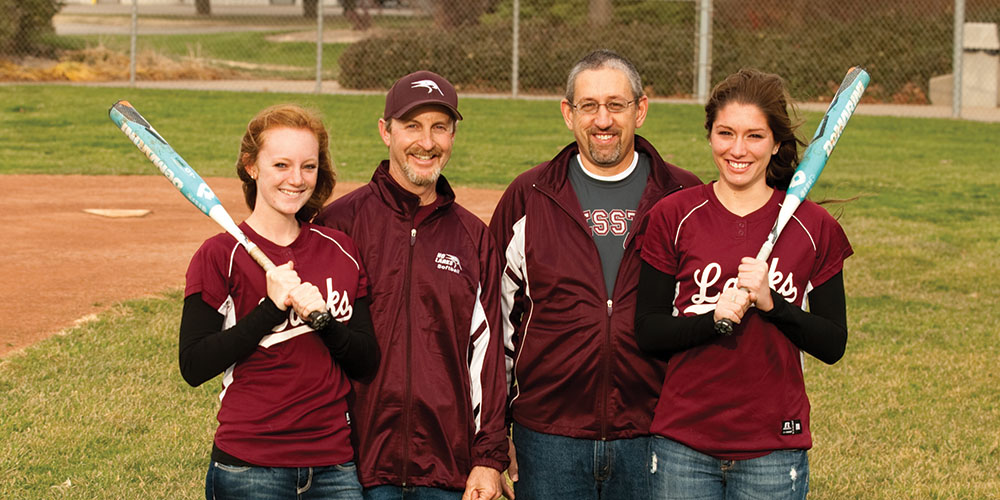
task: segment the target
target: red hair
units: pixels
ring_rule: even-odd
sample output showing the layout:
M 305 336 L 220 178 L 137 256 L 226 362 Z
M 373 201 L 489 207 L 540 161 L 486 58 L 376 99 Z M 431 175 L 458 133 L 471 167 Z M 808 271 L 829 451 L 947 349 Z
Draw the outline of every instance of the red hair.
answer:
M 309 200 L 296 214 L 296 218 L 301 221 L 309 221 L 318 213 L 330 196 L 336 183 L 336 177 L 329 150 L 329 137 L 319 113 L 293 104 L 282 104 L 269 107 L 257 113 L 250 121 L 241 142 L 236 168 L 237 173 L 242 182 L 245 201 L 250 210 L 254 210 L 257 191 L 256 182 L 247 169 L 255 163 L 264 141 L 263 133 L 270 129 L 282 127 L 307 130 L 313 133 L 319 143 L 319 160 L 315 190 Z

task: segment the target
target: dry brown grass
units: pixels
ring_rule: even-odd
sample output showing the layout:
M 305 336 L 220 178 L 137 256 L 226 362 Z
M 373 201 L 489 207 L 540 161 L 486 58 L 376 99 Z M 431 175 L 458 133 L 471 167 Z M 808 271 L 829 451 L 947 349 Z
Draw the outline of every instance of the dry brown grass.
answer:
M 0 58 L 0 81 L 32 82 L 43 81 L 111 81 L 129 79 L 129 55 L 111 50 L 101 45 L 84 49 L 63 52 L 57 60 L 30 58 L 15 61 Z M 136 77 L 145 81 L 170 80 L 182 79 L 189 80 L 216 80 L 240 78 L 244 76 L 241 72 L 231 69 L 212 66 L 196 58 L 188 58 L 178 61 L 152 51 L 145 51 L 138 54 L 136 61 Z

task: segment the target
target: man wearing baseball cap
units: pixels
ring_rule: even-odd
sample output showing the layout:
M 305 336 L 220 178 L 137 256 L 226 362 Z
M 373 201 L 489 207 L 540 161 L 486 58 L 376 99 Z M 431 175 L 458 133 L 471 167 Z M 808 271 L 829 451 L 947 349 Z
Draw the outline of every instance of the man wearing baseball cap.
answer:
M 508 466 L 505 426 L 506 377 L 500 322 L 500 257 L 484 222 L 455 202 L 455 195 L 441 172 L 450 158 L 457 122 L 462 119 L 454 86 L 438 74 L 420 70 L 398 80 L 387 93 L 383 117 L 378 122 L 380 136 L 388 148 L 388 159 L 381 162 L 369 183 L 329 204 L 317 217 L 315 222 L 344 231 L 355 241 L 367 272 L 372 317 L 380 352 L 380 366 L 374 378 L 353 384 L 356 396 L 351 420 L 358 453 L 358 472 L 366 500 L 397 499 L 496 499 L 507 486 L 500 473 Z

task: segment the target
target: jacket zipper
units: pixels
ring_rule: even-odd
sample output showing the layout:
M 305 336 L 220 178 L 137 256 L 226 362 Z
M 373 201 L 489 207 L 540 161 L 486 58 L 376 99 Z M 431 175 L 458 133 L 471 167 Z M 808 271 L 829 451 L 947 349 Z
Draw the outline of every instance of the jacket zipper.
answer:
M 412 282 L 412 268 L 414 249 L 416 236 L 415 217 L 414 224 L 410 232 L 410 245 L 407 263 L 407 271 L 404 290 L 405 288 L 407 295 L 406 313 L 407 321 L 407 332 L 405 344 L 406 354 L 406 370 L 405 375 L 406 381 L 404 401 L 403 427 L 404 431 L 402 465 L 402 486 L 407 487 L 408 471 L 408 461 L 409 441 L 406 437 L 411 435 L 409 417 L 412 405 L 412 391 L 411 360 L 412 356 L 411 347 L 411 342 L 413 327 L 411 301 L 413 296 L 411 292 Z
M 600 418 L 601 422 L 601 441 L 607 441 L 607 434 L 608 410 L 607 406 L 611 364 L 611 338 L 613 307 L 612 297 L 607 298 L 607 318 L 605 332 L 605 351 L 607 355 L 603 357 L 602 398 L 600 404 L 602 409 Z M 574 220 L 573 213 L 561 204 L 555 195 L 533 183 L 532 187 L 548 197 Z M 648 211 L 648 207 L 644 207 L 643 203 L 649 201 L 644 192 L 639 204 L 634 222 L 640 221 L 642 216 Z M 670 194 L 683 188 L 675 185 L 665 190 L 651 200 L 653 204 Z M 622 264 L 628 254 L 627 250 L 636 233 L 630 230 L 625 242 L 626 254 L 623 258 Z M 588 228 L 585 223 L 581 226 L 586 232 Z M 616 289 L 618 284 L 618 276 L 616 276 Z M 621 272 L 621 263 L 617 274 Z M 650 189 L 648 184 L 646 190 Z
M 610 351 L 611 349 L 611 335 L 613 304 L 613 300 L 608 297 L 607 304 L 607 317 L 605 335 L 605 351 L 607 355 L 603 361 L 604 369 L 602 384 L 603 384 L 602 392 L 603 398 L 602 404 L 601 427 L 601 441 L 607 440 L 607 420 L 608 409 L 607 407 L 609 386 L 611 359 Z
M 614 301 L 609 297 L 607 301 L 607 317 L 605 335 L 605 349 L 609 356 L 604 359 L 604 370 L 603 379 L 604 385 L 602 393 L 604 397 L 602 404 L 601 427 L 601 440 L 607 440 L 608 411 L 607 406 L 611 365 L 612 365 L 611 354 L 612 318 L 614 310 Z M 626 261 L 629 257 L 629 249 L 635 236 L 635 232 L 630 230 L 625 242 L 626 251 L 619 265 L 619 269 L 616 275 L 615 288 L 616 290 L 620 282 L 621 269 L 626 263 Z M 641 218 L 638 209 L 636 217 L 633 221 L 633 224 L 637 224 Z
M 604 360 L 603 387 L 602 394 L 604 398 L 602 402 L 601 427 L 601 440 L 607 440 L 608 411 L 607 406 L 609 385 L 611 366 L 612 362 L 610 356 L 612 330 L 613 300 L 608 297 L 607 304 L 607 318 L 605 334 L 605 351 L 609 354 Z M 618 272 L 616 276 L 615 287 L 616 289 L 620 281 L 621 268 L 625 265 L 629 255 L 628 249 L 632 246 L 631 244 L 635 237 L 635 232 L 630 230 L 625 242 L 626 252 L 621 261 Z M 644 200 L 640 200 L 635 219 L 633 220 L 633 224 L 637 224 L 649 209 L 642 206 Z M 668 190 L 655 199 L 654 202 L 664 198 L 669 194 L 681 188 L 676 186 L 672 189 Z
M 601 408 L 600 423 L 601 421 L 601 440 L 605 441 L 607 438 L 608 406 L 611 363 L 612 357 L 610 352 L 611 346 L 611 330 L 613 307 L 613 300 L 609 296 L 606 303 L 607 305 L 607 319 L 604 334 L 604 346 L 603 350 L 605 354 L 600 361 L 603 366 L 601 385 L 601 399 L 599 403 Z M 573 219 L 579 221 L 573 214 L 572 211 L 563 206 L 553 194 L 544 189 L 540 188 L 536 183 L 531 186 L 548 197 Z M 589 229 L 585 222 L 580 226 L 587 234 L 596 253 L 596 244 L 590 236 Z M 604 289 L 603 279 L 599 289 Z M 600 258 L 598 254 L 598 262 Z

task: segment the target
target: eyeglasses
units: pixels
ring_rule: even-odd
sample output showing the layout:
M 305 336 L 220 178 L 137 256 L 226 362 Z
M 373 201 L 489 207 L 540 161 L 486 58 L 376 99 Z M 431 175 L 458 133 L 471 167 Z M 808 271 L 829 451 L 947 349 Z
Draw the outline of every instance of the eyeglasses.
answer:
M 624 112 L 631 104 L 638 100 L 625 101 L 617 100 L 613 100 L 604 104 L 593 101 L 585 101 L 575 105 L 570 103 L 570 107 L 579 111 L 584 114 L 588 115 L 597 113 L 600 107 L 604 106 L 609 113 L 615 114 Z

